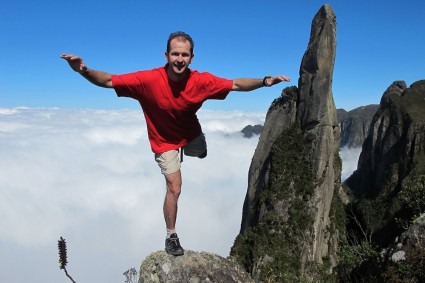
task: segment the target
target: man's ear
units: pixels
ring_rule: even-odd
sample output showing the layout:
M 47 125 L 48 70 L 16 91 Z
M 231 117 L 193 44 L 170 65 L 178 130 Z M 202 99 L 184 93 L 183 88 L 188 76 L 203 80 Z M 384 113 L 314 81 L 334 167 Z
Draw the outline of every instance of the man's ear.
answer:
M 165 55 L 166 62 L 168 63 L 168 55 L 167 50 L 164 55 Z
M 193 55 L 192 53 L 191 58 L 189 64 L 190 62 L 191 64 L 194 57 L 194 53 Z

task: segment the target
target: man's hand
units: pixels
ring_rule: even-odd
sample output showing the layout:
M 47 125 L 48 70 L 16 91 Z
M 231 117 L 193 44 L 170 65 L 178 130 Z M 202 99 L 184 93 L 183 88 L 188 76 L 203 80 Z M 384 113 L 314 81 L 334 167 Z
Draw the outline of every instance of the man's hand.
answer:
M 84 63 L 81 57 L 75 55 L 69 54 L 63 54 L 62 53 L 61 58 L 66 59 L 72 69 L 76 72 L 82 73 L 80 72 L 82 72 L 87 68 Z
M 83 61 L 81 57 L 75 55 L 69 54 L 62 54 L 61 57 L 67 61 L 72 69 L 82 75 L 86 79 L 95 85 L 102 87 L 108 88 L 112 88 L 112 78 L 111 74 L 101 71 L 90 69 L 87 68 Z
M 268 86 L 271 86 L 280 83 L 284 81 L 289 82 L 291 80 L 290 78 L 286 76 L 280 75 L 281 76 L 276 76 L 268 78 L 265 80 L 265 84 Z

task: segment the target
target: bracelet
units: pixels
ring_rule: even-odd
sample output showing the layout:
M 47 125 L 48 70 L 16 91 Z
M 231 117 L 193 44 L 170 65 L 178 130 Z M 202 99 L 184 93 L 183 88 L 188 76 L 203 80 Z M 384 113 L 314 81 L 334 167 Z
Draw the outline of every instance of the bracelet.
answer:
M 270 85 L 267 85 L 266 82 L 267 79 L 271 78 L 271 76 L 266 76 L 263 78 L 262 85 L 265 87 L 270 87 Z

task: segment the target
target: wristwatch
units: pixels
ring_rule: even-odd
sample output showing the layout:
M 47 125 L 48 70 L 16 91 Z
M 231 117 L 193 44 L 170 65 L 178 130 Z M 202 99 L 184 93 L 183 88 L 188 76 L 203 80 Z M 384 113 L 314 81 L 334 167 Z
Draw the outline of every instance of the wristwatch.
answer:
M 83 73 L 87 72 L 87 68 L 88 70 L 87 66 L 83 66 L 79 72 L 81 74 L 85 74 Z
M 267 85 L 266 82 L 267 79 L 271 78 L 271 76 L 266 76 L 263 78 L 262 85 L 265 87 L 269 87 L 272 85 Z

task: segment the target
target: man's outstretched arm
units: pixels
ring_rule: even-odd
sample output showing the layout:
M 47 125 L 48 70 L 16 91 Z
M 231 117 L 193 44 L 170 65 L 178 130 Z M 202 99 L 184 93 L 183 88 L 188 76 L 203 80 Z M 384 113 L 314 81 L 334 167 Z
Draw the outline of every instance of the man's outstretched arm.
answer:
M 233 84 L 232 91 L 251 91 L 257 89 L 261 87 L 267 86 L 267 87 L 280 83 L 284 81 L 289 82 L 291 78 L 281 75 L 279 76 L 274 76 L 266 77 L 263 79 L 241 78 L 233 80 Z
M 98 86 L 108 88 L 112 88 L 111 74 L 101 71 L 90 69 L 85 65 L 81 57 L 70 54 L 62 54 L 61 57 L 66 60 L 74 71 L 79 73 L 85 78 L 92 83 Z

